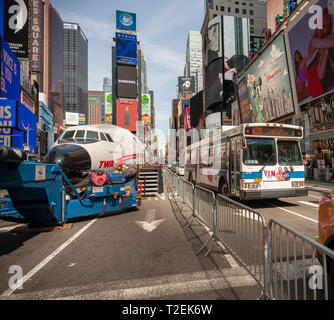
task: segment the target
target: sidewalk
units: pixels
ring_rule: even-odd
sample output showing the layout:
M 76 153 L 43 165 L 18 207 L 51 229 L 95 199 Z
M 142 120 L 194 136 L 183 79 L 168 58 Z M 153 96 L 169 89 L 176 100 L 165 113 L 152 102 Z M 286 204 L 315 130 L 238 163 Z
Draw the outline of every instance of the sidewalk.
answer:
M 334 189 L 334 185 L 333 183 L 329 183 L 317 181 L 314 181 L 306 180 L 305 183 L 306 188 L 310 190 L 317 191 L 325 191 L 330 192 Z

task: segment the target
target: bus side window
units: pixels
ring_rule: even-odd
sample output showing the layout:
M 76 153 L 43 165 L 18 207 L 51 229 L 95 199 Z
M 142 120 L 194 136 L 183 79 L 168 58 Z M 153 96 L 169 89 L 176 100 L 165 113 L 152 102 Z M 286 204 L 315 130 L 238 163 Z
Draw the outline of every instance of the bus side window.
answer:
M 233 138 L 230 143 L 231 145 L 231 161 L 230 165 L 231 167 L 231 171 L 234 172 L 235 170 L 235 158 L 234 160 L 235 152 L 235 141 Z
M 236 142 L 237 142 L 236 153 L 236 171 L 239 172 L 240 172 L 240 153 L 241 147 L 240 142 L 240 138 L 238 138 Z

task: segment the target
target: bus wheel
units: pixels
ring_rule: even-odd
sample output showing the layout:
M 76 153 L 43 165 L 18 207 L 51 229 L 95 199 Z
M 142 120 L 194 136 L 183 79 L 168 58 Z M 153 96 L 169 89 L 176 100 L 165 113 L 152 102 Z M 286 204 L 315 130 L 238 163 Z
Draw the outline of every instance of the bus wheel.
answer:
M 226 179 L 221 179 L 219 183 L 219 193 L 226 196 L 227 194 L 227 184 L 225 180 Z

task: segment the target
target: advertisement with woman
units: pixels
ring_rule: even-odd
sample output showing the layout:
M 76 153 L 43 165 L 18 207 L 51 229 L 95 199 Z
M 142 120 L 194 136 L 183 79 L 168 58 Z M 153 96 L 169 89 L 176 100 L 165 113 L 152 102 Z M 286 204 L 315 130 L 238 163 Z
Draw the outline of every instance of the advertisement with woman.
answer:
M 332 1 L 326 0 L 320 0 L 315 4 L 322 8 L 323 22 L 323 28 L 314 30 L 309 25 L 310 18 L 314 16 L 308 13 L 288 32 L 288 37 L 290 45 L 290 51 L 294 74 L 294 78 L 297 94 L 298 103 L 301 105 L 321 96 L 334 91 L 334 14 L 332 6 Z

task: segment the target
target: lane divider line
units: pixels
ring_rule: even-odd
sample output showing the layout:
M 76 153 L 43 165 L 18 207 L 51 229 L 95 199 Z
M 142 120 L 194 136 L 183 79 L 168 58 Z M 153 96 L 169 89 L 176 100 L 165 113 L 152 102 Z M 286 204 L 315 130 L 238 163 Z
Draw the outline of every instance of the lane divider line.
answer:
M 97 218 L 96 218 L 87 224 L 68 240 L 54 251 L 36 266 L 31 270 L 24 276 L 23 277 L 20 282 L 19 282 L 12 288 L 7 289 L 5 292 L 3 292 L 1 296 L 8 296 L 12 294 L 14 292 L 34 275 L 39 271 L 48 263 L 62 251 L 81 235 L 84 231 L 88 229 L 93 223 L 97 221 Z
M 303 204 L 317 208 L 319 208 L 319 205 L 309 202 L 305 201 L 297 201 L 302 204 Z
M 289 213 L 302 218 L 313 222 L 316 223 L 318 223 L 318 221 L 307 217 L 292 211 L 281 207 L 278 207 L 266 201 L 263 202 L 271 206 L 272 207 L 277 208 L 281 210 L 285 211 Z

